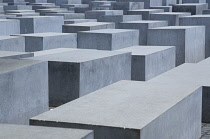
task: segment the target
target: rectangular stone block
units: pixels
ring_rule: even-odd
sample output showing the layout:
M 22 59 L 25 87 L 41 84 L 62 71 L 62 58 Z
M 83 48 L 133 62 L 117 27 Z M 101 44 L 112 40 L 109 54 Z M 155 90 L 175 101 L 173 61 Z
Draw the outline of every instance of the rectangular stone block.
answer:
M 115 50 L 124 48 L 132 46 L 139 45 L 139 31 L 137 30 L 118 29 L 117 29 L 101 29 L 103 30 L 98 30 L 88 31 L 78 32 L 78 48 L 89 49 L 108 50 Z
M 9 6 L 4 6 L 4 10 L 6 11 L 7 10 L 32 10 L 32 6 L 28 5 L 7 5 Z
M 25 0 L 26 2 L 33 3 L 47 3 L 47 0 Z
M 176 46 L 176 66 L 180 65 L 184 63 L 196 63 L 203 60 L 205 57 L 205 26 L 171 26 L 167 27 L 163 27 L 150 29 L 148 30 L 148 34 L 147 41 L 148 45 L 172 46 Z
M 88 31 L 93 30 L 108 29 L 113 29 L 115 28 L 115 24 L 110 22 L 111 23 L 103 22 L 87 22 L 83 23 L 69 24 L 63 25 L 63 32 L 66 33 L 78 33 L 80 31 Z
M 142 45 L 147 45 L 147 35 L 148 29 L 153 28 L 159 27 L 163 27 L 168 25 L 167 21 L 159 21 L 147 20 L 144 20 L 140 21 L 135 21 L 125 22 L 119 23 L 119 28 L 124 29 L 135 29 L 139 30 L 139 44 Z
M 25 17 L 17 17 L 12 19 L 18 19 L 20 22 L 20 33 L 22 34 L 35 33 L 52 32 L 62 32 L 62 26 L 64 23 L 64 18 L 60 16 L 29 16 Z M 15 34 L 14 32 L 13 34 Z
M 25 38 L 23 37 L 7 36 L 0 36 L 0 51 L 14 51 L 21 52 L 25 52 Z
M 150 9 L 163 9 L 165 13 L 166 12 L 172 12 L 172 6 L 153 6 L 155 7 L 150 7 Z
M 49 0 L 46 2 L 51 3 L 55 3 L 55 5 L 69 4 L 81 4 L 81 0 Z
M 204 10 L 208 9 L 208 4 L 206 3 L 187 3 L 185 4 L 177 4 L 172 6 L 172 11 L 175 12 L 189 12 L 193 15 L 201 15 L 203 11 Z
M 88 19 L 98 19 L 100 16 L 105 15 L 123 15 L 123 11 L 121 10 L 92 10 L 90 11 L 86 11 L 85 14 L 85 18 Z
M 74 24 L 79 23 L 92 22 L 97 22 L 97 19 L 66 19 L 68 20 L 64 20 L 64 24 Z
M 0 19 L 0 36 L 8 36 L 12 34 L 20 34 L 20 22 L 18 20 L 4 19 Z
M 77 48 L 77 34 L 73 33 L 36 33 L 32 34 L 22 34 L 21 36 L 25 37 L 25 51 L 28 52 L 40 51 L 45 50 L 57 48 Z
M 90 130 L 72 129 L 56 128 L 48 127 L 32 126 L 14 125 L 1 124 L 0 127 L 0 138 L 9 139 L 21 139 L 30 137 L 30 139 L 36 139 L 40 138 L 45 139 L 70 139 L 68 138 L 75 139 L 94 139 L 94 136 L 92 131 Z M 11 132 L 12 131 L 14 132 Z
M 169 6 L 175 4 L 177 4 L 177 0 L 163 0 L 162 3 L 163 6 Z
M 127 14 L 129 10 L 133 10 L 144 9 L 144 3 L 142 2 L 119 2 L 115 3 L 112 3 L 112 6 L 114 10 L 123 10 L 123 14 Z
M 19 52 L 11 51 L 0 51 L 0 58 L 7 59 L 18 59 L 23 58 L 32 57 L 35 55 L 32 53 Z
M 176 57 L 175 59 L 176 54 L 175 47 L 169 46 L 168 47 L 164 46 L 134 46 L 118 50 L 121 51 L 125 51 L 130 52 L 132 53 L 131 79 L 133 80 L 142 81 L 146 81 L 151 79 L 175 67 L 175 65 Z
M 201 122 L 202 88 L 189 87 L 185 85 L 179 85 L 175 84 L 171 85 L 167 85 L 158 83 L 153 83 L 130 81 L 121 81 L 119 82 L 92 93 L 53 110 L 42 114 L 31 119 L 29 124 L 34 125 L 50 126 L 71 128 L 88 129 L 94 130 L 94 137 L 98 139 L 107 139 L 105 138 L 114 139 L 163 139 L 184 139 L 188 138 L 193 139 L 193 138 L 198 139 L 201 135 Z
M 20 17 L 31 16 L 39 16 L 41 14 L 37 13 L 10 13 L 6 15 L 15 15 L 14 18 L 16 17 Z M 11 16 L 10 18 L 12 18 Z
M 205 3 L 209 0 L 182 0 L 182 3 Z
M 66 52 L 47 55 L 38 56 L 30 59 L 39 60 L 49 61 L 49 92 L 50 106 L 58 106 L 88 94 L 94 91 L 116 82 L 120 80 L 128 79 L 129 81 L 131 78 L 131 53 L 127 52 L 115 52 L 105 51 L 77 49 L 73 49 L 73 50 Z
M 154 13 L 150 15 L 150 19 L 153 20 L 163 20 L 168 21 L 168 25 L 171 26 L 179 26 L 179 18 L 181 17 L 188 16 L 192 15 L 190 13 L 186 13 L 180 12 L 182 13 L 176 12 L 164 12 L 162 13 Z
M 33 117 L 44 112 L 48 111 L 49 102 L 48 97 L 48 66 L 47 62 L 36 61 L 32 60 L 24 60 L 4 59 L 0 59 L 0 66 L 1 64 L 0 73 L 0 123 L 15 124 L 29 124 L 29 118 Z
M 84 19 L 85 18 L 85 14 L 83 13 L 47 13 L 44 15 L 49 16 L 63 16 L 65 21 L 66 18 L 67 19 Z
M 153 13 L 160 13 L 161 11 L 161 13 L 165 11 L 162 9 L 142 9 L 140 10 L 130 10 L 126 13 L 129 15 L 142 15 L 142 19 L 145 20 L 149 20 L 150 18 L 150 14 Z
M 194 16 L 189 16 L 181 18 L 180 19 L 180 25 L 183 26 L 204 26 L 206 27 L 205 34 L 205 56 L 206 58 L 210 56 L 210 15 L 192 15 Z

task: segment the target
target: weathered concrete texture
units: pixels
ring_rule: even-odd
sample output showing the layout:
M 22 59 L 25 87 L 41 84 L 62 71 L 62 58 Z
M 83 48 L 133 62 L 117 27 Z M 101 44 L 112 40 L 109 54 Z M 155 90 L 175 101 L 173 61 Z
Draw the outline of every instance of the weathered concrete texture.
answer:
M 161 21 L 147 20 L 144 20 L 140 21 L 135 21 L 125 22 L 119 23 L 119 28 L 124 29 L 135 29 L 139 30 L 139 44 L 142 45 L 147 45 L 147 35 L 148 29 L 153 28 L 159 27 L 163 27 L 168 25 L 167 21 Z
M 176 57 L 176 52 L 175 47 L 169 46 L 168 47 L 164 46 L 132 46 L 134 47 L 123 48 L 125 49 L 121 49 L 118 51 L 123 51 L 132 52 L 131 77 L 132 80 L 145 81 L 149 80 L 171 69 L 175 67 L 175 62 L 176 60 L 175 55 Z
M 208 9 L 208 4 L 204 3 L 188 3 L 184 4 L 180 4 L 174 5 L 172 7 L 172 11 L 175 12 L 189 12 L 193 15 L 201 15 L 203 11 L 204 10 Z
M 64 23 L 64 18 L 61 16 L 28 16 L 26 17 L 19 17 L 13 18 L 20 20 L 20 33 L 22 34 L 35 33 L 52 32 L 62 32 L 62 26 Z M 13 34 L 15 34 L 14 32 Z
M 31 119 L 30 122 L 31 125 L 37 125 L 61 127 L 71 128 L 90 129 L 94 130 L 94 136 L 98 139 L 103 139 L 107 138 L 112 139 L 168 139 L 174 139 L 199 138 L 201 134 L 201 106 L 202 90 L 201 88 L 189 87 L 185 85 L 176 85 L 178 84 L 169 85 L 154 83 L 127 81 L 121 81 L 92 93 L 53 110 L 42 114 Z
M 210 15 L 195 15 L 193 16 L 189 16 L 181 18 L 180 19 L 180 25 L 185 26 L 204 26 L 206 27 L 205 34 L 205 56 L 206 58 L 210 56 Z
M 132 15 L 142 15 L 142 19 L 145 20 L 149 20 L 150 18 L 150 14 L 153 13 L 160 13 L 161 11 L 161 13 L 165 11 L 162 9 L 142 9 L 140 10 L 131 10 L 127 12 L 127 14 Z
M 162 0 L 162 5 L 164 6 L 168 6 L 173 4 L 177 4 L 177 0 Z
M 92 10 L 90 11 L 86 11 L 85 14 L 85 18 L 88 19 L 98 19 L 100 16 L 105 15 L 123 15 L 123 11 L 121 10 Z
M 48 110 L 48 66 L 47 62 L 36 61 L 32 60 L 18 60 L 0 59 L 0 66 L 1 64 L 0 73 L 0 123 L 19 124 L 28 124 L 30 118 L 37 115 L 42 113 Z
M 205 3 L 209 0 L 182 0 L 182 3 Z
M 0 126 L 0 138 L 5 139 L 45 139 L 85 139 L 94 139 L 93 131 L 89 130 L 71 129 L 46 127 L 34 126 L 13 125 L 2 124 Z
M 7 36 L 0 36 L 0 51 L 14 51 L 21 52 L 25 52 L 25 38 L 23 37 Z
M 15 17 L 19 17 L 32 16 L 39 16 L 39 13 L 9 13 L 9 15 L 15 15 Z M 7 13 L 7 15 L 8 15 L 8 14 Z
M 31 52 L 45 50 L 57 48 L 77 48 L 77 34 L 73 33 L 56 33 L 50 32 L 52 33 L 43 33 L 25 34 L 24 34 L 19 35 L 25 37 L 25 51 L 27 52 Z
M 114 22 L 115 24 L 115 28 L 119 28 L 119 24 L 120 22 L 135 21 L 142 20 L 142 16 L 140 15 L 103 15 L 105 16 L 101 16 L 98 18 L 98 22 Z
M 63 53 L 60 53 L 42 56 L 35 57 L 30 59 L 49 61 L 49 90 L 50 106 L 58 106 L 73 100 L 77 98 L 85 95 L 101 88 L 116 82 L 120 80 L 128 79 L 129 81 L 131 78 L 131 53 L 127 52 L 116 52 L 92 50 L 77 49 L 79 50 L 74 50 Z
M 92 22 L 97 22 L 97 19 L 67 19 L 69 20 L 64 20 L 64 24 L 72 24 L 79 23 Z
M 136 45 L 139 45 L 139 31 L 137 30 L 119 29 L 101 29 L 103 30 L 98 30 L 88 31 L 78 32 L 78 48 L 89 49 L 108 50 L 115 50 L 124 48 Z
M 12 34 L 20 34 L 20 22 L 18 20 L 4 19 L 0 19 L 0 36 L 8 36 Z
M 192 15 L 189 13 L 185 13 L 181 12 L 183 13 L 175 12 L 164 12 L 162 13 L 155 13 L 150 15 L 150 19 L 153 20 L 163 20 L 168 21 L 168 25 L 171 26 L 179 26 L 179 18 L 181 17 L 188 16 Z
M 166 12 L 172 12 L 172 6 L 153 6 L 155 7 L 150 7 L 150 9 L 163 9 L 165 13 Z
M 66 52 L 71 51 L 78 50 L 75 48 L 76 49 L 72 48 L 68 49 L 70 48 L 55 48 L 57 49 L 53 49 L 40 51 L 33 52 L 34 56 L 41 56 L 53 54 Z
M 87 22 L 83 23 L 69 24 L 63 25 L 63 32 L 66 33 L 76 33 L 80 31 L 88 31 L 93 30 L 108 29 L 113 29 L 115 28 L 115 24 L 110 22 L 111 23 L 103 22 Z
M 11 51 L 0 51 L 0 58 L 7 59 L 18 59 L 23 58 L 32 57 L 35 55 L 32 53 L 19 52 Z
M 130 10 L 133 10 L 144 9 L 144 3 L 142 2 L 119 2 L 115 3 L 112 3 L 112 6 L 114 10 L 123 10 L 123 13 L 126 14 L 128 14 L 126 13 Z
M 9 6 L 4 6 L 4 10 L 6 11 L 7 10 L 32 10 L 32 6 L 28 5 L 7 5 Z
M 147 41 L 148 45 L 152 45 L 169 46 L 176 46 L 176 66 L 180 65 L 184 63 L 196 63 L 204 59 L 205 57 L 205 26 L 170 26 L 168 27 L 163 27 L 150 29 L 148 30 L 148 34 Z

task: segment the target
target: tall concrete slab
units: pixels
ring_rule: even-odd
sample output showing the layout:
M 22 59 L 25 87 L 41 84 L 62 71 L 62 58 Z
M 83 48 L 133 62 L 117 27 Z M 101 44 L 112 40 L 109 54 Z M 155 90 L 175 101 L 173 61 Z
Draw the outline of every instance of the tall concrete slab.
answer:
M 184 63 L 196 63 L 201 61 L 206 58 L 205 57 L 205 26 L 167 26 L 169 27 L 164 27 L 149 29 L 148 31 L 147 44 L 149 45 L 153 45 L 158 46 L 156 45 L 165 46 L 176 46 L 176 66 L 180 65 Z
M 4 19 L 0 19 L 0 36 L 8 36 L 12 34 L 20 34 L 20 22 L 18 20 Z
M 48 95 L 48 66 L 47 62 L 44 62 L 32 60 L 24 60 L 4 59 L 0 59 L 0 66 L 1 64 L 0 73 L 0 123 L 13 124 L 29 124 L 29 118 L 33 117 L 44 112 L 48 111 L 49 102 Z
M 14 36 L 0 36 L 0 50 L 3 51 L 14 51 L 21 52 L 25 52 L 25 39 L 24 37 Z

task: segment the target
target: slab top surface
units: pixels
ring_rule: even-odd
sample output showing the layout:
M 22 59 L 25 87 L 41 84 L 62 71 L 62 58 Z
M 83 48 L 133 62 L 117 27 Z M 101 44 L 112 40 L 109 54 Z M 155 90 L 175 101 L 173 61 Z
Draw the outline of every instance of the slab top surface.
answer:
M 199 88 L 195 87 L 190 87 L 186 85 L 175 85 L 177 84 L 168 85 L 156 83 L 148 83 L 136 81 L 121 81 L 87 95 L 54 109 L 54 110 L 44 113 L 33 118 L 31 120 L 43 121 L 60 122 L 67 124 L 70 123 L 82 123 L 82 124 L 103 126 L 116 127 L 124 129 L 141 129 L 157 118 L 171 108 L 188 96 L 193 92 Z
M 108 34 L 121 33 L 130 32 L 137 31 L 137 30 L 123 29 L 99 29 L 101 30 L 96 30 L 84 31 L 78 32 L 81 33 L 93 33 L 104 34 Z
M 86 23 L 81 23 L 71 24 L 67 24 L 63 26 L 98 26 L 103 25 L 112 24 L 114 23 L 104 22 L 84 22 Z
M 45 127 L 31 126 L 15 125 L 11 125 L 1 124 L 0 127 L 0 138 L 3 139 L 70 139 L 68 138 L 75 139 L 81 139 L 88 135 L 92 133 L 92 131 L 90 130 L 73 129 L 59 128 Z
M 74 34 L 76 33 L 61 33 L 51 32 L 48 32 L 44 33 L 38 33 L 24 34 L 17 34 L 17 36 L 25 36 L 28 37 L 26 36 L 33 37 L 45 37 L 58 36 L 67 35 Z

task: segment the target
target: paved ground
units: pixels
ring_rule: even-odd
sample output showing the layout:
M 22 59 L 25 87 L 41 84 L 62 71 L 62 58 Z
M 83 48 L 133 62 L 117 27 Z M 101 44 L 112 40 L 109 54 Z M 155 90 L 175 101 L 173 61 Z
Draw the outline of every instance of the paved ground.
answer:
M 210 139 L 210 124 L 203 123 L 202 126 L 202 130 L 201 128 L 202 135 L 201 139 Z

